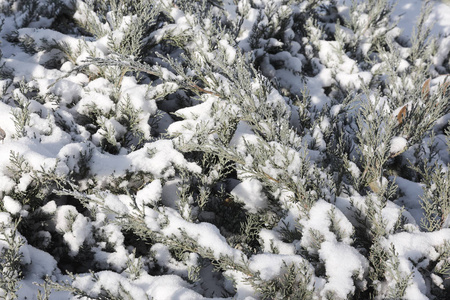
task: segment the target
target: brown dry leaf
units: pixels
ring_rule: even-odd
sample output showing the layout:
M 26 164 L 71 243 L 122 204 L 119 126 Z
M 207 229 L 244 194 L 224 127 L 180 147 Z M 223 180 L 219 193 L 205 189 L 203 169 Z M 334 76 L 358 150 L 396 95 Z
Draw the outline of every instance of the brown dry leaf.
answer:
M 6 136 L 6 135 L 5 131 L 1 128 L 0 129 L 0 141 L 2 141 L 3 143 L 3 141 Z
M 429 96 L 430 88 L 430 86 L 431 78 L 430 78 L 426 80 L 422 87 L 422 97 L 425 98 Z
M 407 106 L 405 105 L 400 111 L 397 116 L 397 121 L 398 119 L 399 124 L 402 124 L 403 120 L 406 118 L 407 110 Z
M 377 181 L 372 181 L 374 182 L 370 182 L 369 185 L 369 186 L 374 193 L 378 193 L 380 190 L 380 189 L 379 185 Z
M 449 88 L 450 82 L 447 82 L 443 83 L 443 93 L 444 97 L 446 93 L 447 91 L 448 86 Z
M 227 206 L 231 206 L 234 202 L 234 200 L 233 199 L 228 197 L 228 199 L 227 197 L 224 201 L 224 205 Z

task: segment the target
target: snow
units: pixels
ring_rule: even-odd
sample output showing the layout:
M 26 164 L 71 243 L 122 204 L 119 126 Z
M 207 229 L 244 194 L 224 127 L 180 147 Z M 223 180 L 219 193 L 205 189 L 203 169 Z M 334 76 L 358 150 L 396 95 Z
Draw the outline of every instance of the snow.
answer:
M 35 280 L 39 279 L 45 276 L 51 276 L 57 269 L 57 263 L 55 259 L 51 255 L 46 252 L 36 248 L 30 245 L 27 245 L 27 251 L 30 258 L 30 263 L 27 265 L 27 269 L 29 269 L 29 278 L 27 279 Z
M 235 61 L 236 57 L 236 49 L 230 45 L 229 45 L 228 41 L 224 40 L 220 40 L 219 43 L 220 46 L 223 47 L 224 50 L 227 57 L 227 60 L 228 64 L 232 64 Z
M 408 180 L 400 177 L 396 177 L 395 182 L 399 187 L 404 196 L 400 197 L 396 202 L 398 205 L 403 206 L 407 209 L 409 215 L 410 213 L 417 224 L 420 224 L 420 221 L 423 217 L 423 212 L 421 208 L 421 198 L 423 195 L 423 185 Z
M 105 208 L 109 209 L 115 212 L 120 216 L 120 215 L 124 215 L 132 211 L 133 210 L 133 206 L 132 201 L 130 197 L 126 195 L 115 195 L 108 193 L 106 196 L 102 195 L 105 204 Z
M 246 139 L 251 139 L 254 137 L 254 133 L 251 126 L 246 122 L 244 121 L 240 121 L 237 126 L 235 133 L 230 141 L 230 145 L 235 147 L 237 151 L 242 152 L 244 152 L 246 148 L 244 143 L 248 140 Z
M 311 98 L 311 102 L 317 109 L 321 109 L 322 107 L 326 105 L 330 105 L 331 101 L 329 99 L 325 94 L 323 88 L 324 87 L 328 86 L 330 81 L 330 78 L 328 77 L 324 79 L 323 77 L 326 77 L 321 73 L 320 73 L 315 77 L 308 80 L 307 85 Z
M 401 137 L 393 137 L 391 141 L 390 153 L 394 155 L 402 152 L 406 149 L 408 142 L 405 138 Z
M 347 105 L 343 97 L 356 95 L 367 85 L 387 88 L 401 84 L 407 89 L 417 89 L 412 81 L 374 75 L 387 67 L 388 57 L 378 57 L 370 51 L 374 42 L 369 35 L 361 39 L 351 29 L 328 23 L 325 18 L 350 18 L 350 1 L 338 1 L 336 9 L 327 16 L 320 5 L 317 11 L 320 21 L 316 28 L 307 23 L 301 38 L 290 23 L 285 31 L 273 34 L 281 25 L 278 16 L 258 15 L 271 9 L 299 13 L 307 10 L 307 3 L 283 5 L 284 1 L 222 1 L 224 9 L 212 8 L 224 26 L 236 25 L 235 30 L 209 38 L 205 35 L 216 30 L 210 16 L 198 16 L 172 0 L 155 1 L 155 6 L 163 5 L 169 18 L 158 19 L 157 29 L 146 32 L 142 43 L 150 42 L 151 56 L 143 58 L 153 70 L 161 69 L 162 75 L 123 73 L 119 79 L 113 73 L 123 71 L 117 66 L 106 67 L 87 62 L 87 58 L 116 58 L 110 42 L 121 43 L 139 14 L 118 16 L 112 11 L 101 17 L 84 1 L 63 0 L 80 23 L 95 23 L 96 32 L 88 35 L 79 25 L 58 31 L 49 0 L 37 1 L 42 10 L 25 29 L 20 26 L 27 19 L 26 9 L 15 2 L 2 3 L 5 9 L 12 4 L 10 15 L 2 11 L 3 24 L 0 37 L 2 70 L 0 112 L 0 126 L 7 136 L 0 143 L 0 250 L 12 249 L 12 242 L 24 242 L 19 251 L 23 278 L 19 278 L 18 299 L 35 299 L 46 276 L 57 282 L 65 281 L 94 298 L 105 295 L 105 289 L 115 298 L 148 299 L 204 299 L 208 297 L 242 299 L 260 299 L 265 281 L 285 279 L 286 266 L 305 267 L 310 276 L 307 286 L 316 298 L 348 299 L 373 284 L 383 298 L 398 280 L 388 268 L 381 283 L 366 282 L 370 271 L 367 250 L 360 247 L 358 228 L 366 229 L 359 218 L 368 217 L 369 199 L 378 205 L 377 217 L 383 218 L 384 237 L 379 237 L 383 250 L 396 249 L 385 262 L 392 268 L 398 259 L 398 269 L 402 276 L 413 274 L 405 291 L 404 299 L 427 299 L 434 289 L 448 289 L 448 279 L 434 271 L 434 266 L 442 264 L 442 244 L 450 239 L 449 215 L 434 232 L 425 232 L 419 225 L 425 214 L 421 205 L 424 192 L 423 180 L 411 170 L 396 170 L 396 163 L 418 165 L 421 151 L 448 172 L 449 157 L 445 131 L 450 115 L 442 115 L 433 125 L 434 145 L 429 137 L 413 145 L 411 137 L 404 133 L 406 119 L 397 120 L 404 107 L 409 117 L 413 112 L 414 98 L 394 103 L 401 95 L 382 96 L 379 102 L 372 92 Z M 383 168 L 391 168 L 395 176 L 382 175 L 381 182 L 391 181 L 399 187 L 389 200 L 356 184 L 366 173 L 361 152 L 356 149 L 336 158 L 350 174 L 333 169 L 333 156 L 327 156 L 336 129 L 348 134 L 357 131 L 355 119 L 359 101 L 373 101 L 378 112 L 397 122 L 395 136 L 384 145 L 370 148 L 374 152 L 388 146 L 390 158 Z M 431 32 L 439 37 L 429 72 L 431 94 L 448 82 L 445 69 L 450 51 L 450 6 L 443 2 L 432 2 L 433 9 L 426 23 L 436 21 Z M 423 0 L 399 0 L 392 17 L 401 25 L 385 34 L 400 56 L 393 70 L 406 75 L 418 62 L 410 62 L 410 48 L 396 43 L 411 35 Z M 226 73 L 240 64 L 240 50 L 250 53 L 253 64 L 247 91 L 234 91 L 233 74 Z M 260 216 L 261 223 L 248 245 L 242 245 L 242 223 L 249 216 Z M 92 274 L 83 269 L 72 279 L 62 274 L 67 260 L 76 270 L 80 261 L 95 270 Z M 27 112 L 18 106 L 20 101 L 29 105 L 23 137 L 12 114 Z M 262 104 L 283 110 L 283 117 L 257 115 Z M 191 93 L 185 77 L 204 82 L 207 92 Z M 341 30 L 344 43 L 360 39 L 360 43 L 346 48 L 329 35 Z M 51 299 L 74 299 L 75 295 L 62 291 L 52 291 Z M 309 211 L 303 208 L 303 187 L 314 201 Z M 162 59 L 166 54 L 180 62 L 181 72 Z M 343 173 L 342 186 L 328 186 L 327 174 L 334 180 Z M 204 156 L 199 144 L 225 161 L 215 164 L 215 157 Z M 109 133 L 117 151 L 109 150 L 102 141 Z M 34 51 L 26 51 L 21 40 L 32 37 Z M 369 149 L 369 145 L 358 145 L 354 136 L 349 136 L 349 147 Z M 199 60 L 199 68 L 192 68 L 186 60 L 189 55 Z M 191 41 L 178 50 L 179 36 L 191 37 Z M 204 207 L 199 206 L 199 192 L 209 192 Z M 357 21 L 363 26 L 370 21 L 368 14 L 360 14 Z M 187 189 L 187 204 L 179 199 L 182 187 Z M 200 277 L 198 282 L 191 281 L 190 275 L 198 269 Z M 252 29 L 263 28 L 262 37 L 252 36 Z M 219 140 L 218 127 L 228 132 L 226 138 Z M 273 87 L 262 97 L 258 94 L 265 85 Z M 213 264 L 226 261 L 227 267 L 215 270 Z M 388 27 L 367 34 L 383 36 Z M 249 102 L 253 101 L 257 109 L 249 113 Z M 265 151 L 271 151 L 270 159 L 261 159 Z M 308 149 L 308 143 L 315 142 L 316 149 Z M 407 223 L 398 228 L 400 216 Z M 235 200 L 230 204 L 223 201 L 231 196 Z M 304 152 L 310 163 L 305 169 Z M 255 274 L 262 282 L 250 281 Z M 132 121 L 126 109 L 134 111 Z M 284 174 L 288 183 L 278 180 Z M 240 97 L 240 92 L 254 98 Z M 368 60 L 361 63 L 360 54 Z M 368 62 L 374 57 L 379 63 Z M 217 83 L 217 91 L 210 90 Z
M 40 208 L 44 213 L 49 214 L 54 214 L 56 212 L 57 208 L 55 201 L 49 201 L 49 202 Z
M 66 232 L 70 230 L 71 225 L 69 219 L 70 221 L 71 216 L 75 216 L 79 213 L 76 210 L 76 208 L 72 206 L 66 205 L 67 206 L 62 206 L 58 207 L 56 214 L 56 229 L 62 232 Z
M 119 274 L 109 271 L 95 273 L 98 278 L 94 281 L 91 275 L 80 276 L 72 283 L 74 287 L 88 291 L 90 295 L 94 297 L 100 293 L 100 289 L 105 288 L 112 292 L 111 293 L 117 297 L 129 295 L 134 299 L 144 299 L 151 297 L 158 299 L 167 300 L 176 298 L 181 300 L 196 299 L 204 299 L 201 295 L 189 289 L 189 285 L 179 277 L 174 275 L 156 276 L 144 275 L 133 281 L 129 281 L 127 280 Z
M 0 224 L 4 226 L 4 225 L 8 225 L 12 223 L 11 222 L 12 219 L 10 214 L 6 212 L 0 212 Z
M 440 254 L 436 251 L 436 247 L 441 244 L 443 240 L 450 240 L 450 229 L 443 229 L 439 231 L 426 233 L 408 233 L 404 232 L 392 235 L 385 241 L 386 247 L 393 246 L 398 254 L 399 263 L 399 270 L 407 274 L 408 274 L 412 271 L 414 275 L 411 280 L 413 284 L 408 285 L 405 292 L 405 297 L 408 299 L 428 299 L 425 294 L 427 288 L 422 274 L 418 269 L 419 265 L 418 263 L 424 259 L 434 260 L 438 258 Z M 428 267 L 426 261 L 424 267 Z M 395 281 L 391 283 L 395 284 Z
M 310 210 L 308 219 L 301 219 L 299 222 L 306 232 L 301 239 L 301 246 L 311 252 L 316 252 L 315 246 L 316 242 L 314 233 L 319 233 L 325 241 L 333 242 L 337 240 L 336 232 L 330 230 L 333 226 L 331 216 L 334 214 L 336 220 L 334 225 L 339 227 L 339 240 L 340 238 L 344 244 L 352 244 L 352 237 L 353 227 L 341 211 L 335 209 L 333 205 L 323 200 L 318 200 Z
M 263 254 L 260 254 L 252 257 L 249 262 L 250 269 L 255 272 L 259 272 L 259 274 L 262 280 L 270 280 L 279 275 L 284 265 L 296 264 L 300 265 L 309 263 L 306 260 L 299 256 L 291 255 Z
M 369 84 L 372 78 L 372 74 L 369 72 L 361 72 L 354 74 L 350 74 L 340 73 L 336 75 L 336 78 L 339 83 L 343 86 L 347 87 L 351 87 L 357 90 L 360 89 L 362 84 L 366 84 L 365 85 Z
M 420 13 L 420 8 L 424 2 L 419 0 L 398 0 L 393 13 L 393 14 L 398 22 L 399 27 L 403 29 L 403 34 L 407 35 L 411 35 L 415 27 L 410 25 L 415 23 Z M 450 5 L 437 1 L 432 3 L 433 7 L 432 11 L 426 23 L 427 27 L 433 25 L 431 33 L 435 35 L 441 34 L 446 35 L 450 34 L 450 21 L 448 17 L 450 13 Z
M 57 157 L 62 161 L 64 161 L 68 168 L 72 171 L 79 172 L 79 167 L 77 163 L 80 159 L 82 155 L 87 153 L 89 144 L 85 143 L 70 143 L 68 144 L 63 146 L 58 153 Z
M 123 246 L 116 246 L 113 253 L 109 252 L 109 248 L 108 251 L 103 251 L 97 247 L 93 247 L 94 257 L 98 266 L 102 268 L 109 268 L 115 271 L 119 272 L 126 268 L 129 261 L 128 252 Z
M 158 299 L 166 300 L 174 299 L 175 297 L 181 300 L 187 300 L 204 299 L 204 297 L 190 289 L 188 284 L 179 277 L 174 275 L 166 275 L 164 276 L 156 277 L 148 284 L 147 293 Z M 147 279 L 145 277 L 140 280 L 136 281 L 141 284 L 145 282 L 144 280 Z
M 179 196 L 181 180 L 179 179 L 175 179 L 171 180 L 168 180 L 162 189 L 161 196 L 162 203 L 166 206 L 173 208 L 176 208 L 179 201 Z
M 450 36 L 447 37 L 442 39 L 438 49 L 438 52 L 433 62 L 438 65 L 443 63 L 444 59 L 446 58 L 450 51 Z
M 11 106 L 7 105 L 6 103 L 0 102 L 0 127 L 5 131 L 6 135 L 6 136 L 3 142 L 4 143 L 9 140 L 11 136 L 15 133 L 15 129 L 13 121 L 10 117 L 11 111 Z
M 272 250 L 272 246 L 276 248 L 278 253 L 280 254 L 287 255 L 294 255 L 295 253 L 295 246 L 291 244 L 282 242 L 280 238 L 277 233 L 272 230 L 262 229 L 259 234 L 261 241 L 262 239 L 262 243 L 264 246 L 264 252 L 271 252 Z
M 105 114 L 109 113 L 115 107 L 114 103 L 109 96 L 97 91 L 111 88 L 109 83 L 106 79 L 100 78 L 91 82 L 86 88 L 88 91 L 84 90 L 81 94 L 82 99 L 77 103 L 76 108 L 77 112 L 81 114 L 88 114 L 92 106 L 94 106 L 98 109 Z
M 329 292 L 333 294 L 340 299 L 347 299 L 347 296 L 354 291 L 355 287 L 354 279 L 358 280 L 362 280 L 365 272 L 368 272 L 369 264 L 366 258 L 359 253 L 356 249 L 342 243 L 326 241 L 321 246 L 319 252 L 319 256 L 325 263 L 326 272 L 328 279 L 323 290 L 321 292 L 321 296 L 325 298 Z M 365 285 L 367 283 L 363 282 L 361 284 Z
M 10 177 L 6 176 L 0 175 L 0 190 L 6 192 L 6 193 L 10 192 L 14 189 L 15 185 L 15 183 Z
M 3 206 L 5 210 L 12 214 L 17 214 L 21 211 L 22 207 L 22 206 L 20 203 L 9 196 L 5 196 L 3 199 Z
M 161 198 L 163 190 L 162 189 L 162 185 L 160 180 L 156 179 L 139 191 L 137 192 L 136 197 L 136 203 L 138 207 L 142 207 L 142 206 L 147 204 L 156 205 L 157 203 Z
M 260 210 L 265 209 L 268 205 L 266 197 L 262 191 L 263 187 L 259 181 L 255 179 L 246 179 L 240 183 L 232 190 L 231 194 L 240 202 L 244 203 L 244 208 L 251 213 L 256 213 Z
M 233 259 L 238 264 L 242 259 L 242 252 L 236 249 L 231 248 L 219 231 L 215 226 L 209 223 L 199 223 L 197 224 L 191 223 L 185 220 L 175 211 L 171 208 L 167 208 L 166 213 L 170 220 L 169 225 L 161 229 L 161 232 L 168 236 L 174 235 L 175 236 L 181 238 L 182 231 L 186 232 L 188 236 L 195 240 L 200 246 L 206 249 L 212 249 L 214 257 L 218 259 L 221 256 L 227 256 Z
M 349 167 L 348 169 L 350 173 L 351 173 L 354 178 L 359 178 L 361 174 L 361 171 L 360 170 L 354 162 L 349 162 Z
M 73 256 L 77 255 L 81 247 L 86 240 L 90 236 L 91 232 L 91 226 L 88 218 L 82 215 L 77 212 L 74 206 L 68 205 L 63 205 L 58 208 L 56 212 L 55 218 L 56 224 L 56 228 L 63 236 L 64 240 L 67 244 L 70 250 L 70 255 Z
M 64 233 L 63 237 L 65 241 L 68 245 L 70 250 L 70 255 L 74 256 L 79 253 L 80 248 L 91 233 L 91 227 L 89 222 L 87 218 L 79 214 L 78 214 L 75 219 L 71 226 L 71 231 Z
M 170 175 L 176 173 L 173 166 L 184 167 L 194 172 L 200 172 L 201 168 L 197 164 L 186 161 L 181 153 L 174 149 L 172 141 L 168 140 L 159 140 L 152 143 L 148 143 L 141 149 L 125 155 L 113 155 L 106 153 L 102 153 L 96 150 L 94 152 L 91 161 L 91 172 L 97 176 L 102 177 L 106 175 L 113 174 L 119 176 L 124 174 L 126 170 L 135 171 L 140 171 L 149 172 L 156 177 L 164 175 Z

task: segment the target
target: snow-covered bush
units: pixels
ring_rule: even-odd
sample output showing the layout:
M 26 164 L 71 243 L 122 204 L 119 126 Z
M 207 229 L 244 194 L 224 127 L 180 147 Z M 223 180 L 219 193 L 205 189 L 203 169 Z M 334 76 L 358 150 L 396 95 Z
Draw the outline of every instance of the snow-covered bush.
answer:
M 0 299 L 222 299 L 445 299 L 450 297 L 450 124 L 450 38 L 447 32 L 433 37 L 428 26 L 434 2 L 425 2 L 413 31 L 407 35 L 395 24 L 399 17 L 390 1 L 308 1 L 268 0 L 223 1 L 146 0 L 12 0 L 0 2 L 1 34 L 0 126 L 6 134 L 0 145 Z

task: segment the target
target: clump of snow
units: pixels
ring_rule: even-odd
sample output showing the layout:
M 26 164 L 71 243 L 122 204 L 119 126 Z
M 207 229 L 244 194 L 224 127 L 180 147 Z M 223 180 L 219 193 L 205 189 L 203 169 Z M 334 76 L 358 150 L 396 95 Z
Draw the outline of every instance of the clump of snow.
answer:
M 254 133 L 251 126 L 246 122 L 241 120 L 238 124 L 234 134 L 231 140 L 230 141 L 230 145 L 236 147 L 236 149 L 240 152 L 245 152 L 246 147 L 245 146 L 245 141 L 247 141 L 247 138 L 252 138 L 254 137 Z
M 116 297 L 125 297 L 130 296 L 134 299 L 145 299 L 149 297 L 157 299 L 166 300 L 172 299 L 176 297 L 181 300 L 196 299 L 205 299 L 201 295 L 191 290 L 188 283 L 183 280 L 178 276 L 173 275 L 157 276 L 153 276 L 146 274 L 132 281 L 128 280 L 120 274 L 109 271 L 103 271 L 95 274 L 96 278 L 95 281 L 90 274 L 79 276 L 75 279 L 72 285 L 77 288 L 88 292 L 91 297 L 98 296 L 102 288 L 107 290 Z
M 107 195 L 103 195 L 103 198 L 105 205 L 106 208 L 110 209 L 119 215 L 124 215 L 134 210 L 132 200 L 129 196 L 125 195 L 116 195 L 109 193 L 105 194 Z
M 365 272 L 368 272 L 369 264 L 368 260 L 363 256 L 354 248 L 346 244 L 335 242 L 327 241 L 322 243 L 319 252 L 319 256 L 325 263 L 325 268 L 328 279 L 321 293 L 321 297 L 326 297 L 329 293 L 340 299 L 347 299 L 355 290 L 355 284 L 354 279 L 361 282 L 356 283 L 363 286 L 367 283 L 363 280 Z
M 64 233 L 64 240 L 68 245 L 70 250 L 69 254 L 73 256 L 79 253 L 80 248 L 88 237 L 90 236 L 91 232 L 91 225 L 87 218 L 79 214 L 78 214 L 75 219 L 71 226 L 71 231 Z
M 57 263 L 55 259 L 50 254 L 46 252 L 36 248 L 30 245 L 26 245 L 30 258 L 30 262 L 27 267 L 30 271 L 27 279 L 34 280 L 40 279 L 45 276 L 51 276 L 57 269 Z
M 162 193 L 161 195 L 162 201 L 164 205 L 172 208 L 176 208 L 179 201 L 179 196 L 181 179 L 176 178 L 178 179 L 168 180 L 162 189 Z
M 107 91 L 112 90 L 112 85 L 107 79 L 99 78 L 92 81 L 85 87 L 81 93 L 81 100 L 77 103 L 76 108 L 77 112 L 81 114 L 88 114 L 93 106 L 100 110 L 104 114 L 108 113 L 114 109 L 114 103 L 110 96 L 103 91 Z
M 236 57 L 236 49 L 230 45 L 229 45 L 228 41 L 224 40 L 220 40 L 219 43 L 219 45 L 223 48 L 226 55 L 228 64 L 232 64 L 235 61 Z
M 279 254 L 290 255 L 294 255 L 295 253 L 295 247 L 293 244 L 285 243 L 281 240 L 277 233 L 272 230 L 262 229 L 259 234 L 260 238 L 262 241 L 264 252 L 268 252 L 269 253 L 272 251 L 273 247 L 276 249 Z
M 245 179 L 234 188 L 231 193 L 238 201 L 244 203 L 244 208 L 251 213 L 256 213 L 260 210 L 264 209 L 268 206 L 267 199 L 263 192 L 263 187 L 260 181 L 253 179 Z
M 430 260 L 435 260 L 440 256 L 436 249 L 444 240 L 448 240 L 450 237 L 450 229 L 442 229 L 436 232 L 420 233 L 411 233 L 403 232 L 391 235 L 387 238 L 384 244 L 387 249 L 394 246 L 396 253 L 398 253 L 399 265 L 399 271 L 407 275 L 412 271 L 414 275 L 405 291 L 405 298 L 423 299 L 427 299 L 426 293 L 427 289 L 422 273 L 418 269 L 420 266 L 419 262 L 425 262 L 423 267 L 427 267 Z M 391 280 L 389 285 L 395 284 L 396 280 Z
M 0 212 L 0 224 L 4 226 L 4 225 L 8 225 L 11 224 L 11 219 L 12 221 L 11 215 L 7 212 Z
M 188 162 L 181 153 L 174 149 L 173 142 L 169 140 L 159 140 L 152 143 L 147 143 L 143 148 L 127 154 L 112 155 L 107 153 L 102 153 L 94 149 L 92 158 L 90 162 L 90 168 L 91 172 L 99 177 L 112 174 L 119 176 L 123 175 L 127 171 L 142 171 L 151 173 L 154 177 L 158 178 L 162 176 L 170 176 L 175 174 L 175 166 L 180 167 L 184 167 L 191 171 L 198 173 L 202 170 L 196 163 Z
M 397 154 L 403 152 L 406 148 L 408 144 L 408 142 L 405 138 L 396 136 L 398 137 L 396 137 L 392 138 L 391 142 L 390 153 L 393 154 Z
M 54 200 L 50 201 L 46 204 L 40 208 L 44 213 L 49 214 L 54 214 L 57 210 L 57 206 Z
M 192 238 L 202 247 L 212 250 L 214 255 L 217 259 L 221 256 L 227 256 L 237 261 L 234 262 L 238 263 L 242 261 L 242 252 L 231 247 L 227 242 L 225 238 L 221 235 L 219 230 L 214 225 L 207 223 L 199 223 L 197 224 L 191 223 L 183 219 L 177 212 L 170 208 L 166 208 L 166 213 L 170 220 L 171 220 L 169 224 L 161 230 L 167 237 L 173 235 L 181 238 L 181 233 L 180 229 L 187 233 L 188 236 Z
M 15 200 L 9 196 L 4 196 L 3 199 L 3 206 L 5 210 L 12 214 L 17 214 L 21 211 L 22 207 L 22 205 L 16 200 Z
M 281 272 L 284 266 L 292 264 L 300 265 L 309 264 L 305 259 L 300 256 L 294 255 L 263 254 L 255 255 L 249 260 L 249 265 L 250 269 L 254 272 L 258 272 L 262 280 L 270 280 L 280 275 Z M 312 281 L 310 286 L 312 289 Z
M 85 241 L 91 234 L 91 225 L 88 218 L 78 213 L 75 207 L 70 205 L 65 205 L 58 207 L 55 217 L 56 228 L 63 236 L 64 240 L 67 244 L 70 250 L 70 255 L 74 256 L 77 255 L 81 247 Z
M 136 197 L 136 203 L 138 207 L 140 207 L 146 204 L 156 205 L 157 202 L 161 199 L 162 191 L 162 185 L 160 180 L 156 179 L 142 189 L 137 192 Z
M 299 222 L 304 229 L 304 234 L 301 239 L 301 245 L 310 252 L 316 252 L 315 245 L 316 238 L 314 234 L 319 233 L 325 241 L 336 242 L 338 239 L 337 233 L 341 241 L 346 244 L 351 244 L 353 241 L 351 237 L 353 233 L 353 227 L 350 222 L 340 210 L 336 210 L 333 205 L 323 200 L 318 200 L 310 210 L 308 219 L 301 219 Z M 338 232 L 331 231 L 334 225 Z

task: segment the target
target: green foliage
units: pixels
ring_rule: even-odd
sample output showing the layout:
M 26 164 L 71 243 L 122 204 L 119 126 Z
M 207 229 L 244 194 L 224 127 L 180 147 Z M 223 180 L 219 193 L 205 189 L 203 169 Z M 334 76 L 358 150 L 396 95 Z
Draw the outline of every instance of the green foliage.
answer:
M 390 286 L 387 294 L 388 298 L 394 298 L 392 299 L 400 298 L 404 297 L 406 288 L 410 285 L 410 281 L 413 277 L 413 273 L 408 274 L 404 274 L 399 268 L 400 264 L 398 257 L 398 253 L 396 253 L 394 245 L 390 247 L 389 259 L 386 268 L 386 270 L 389 274 L 387 279 L 393 281 L 395 284 Z
M 312 280 L 311 271 L 306 264 L 301 265 L 289 264 L 284 263 L 284 267 L 281 275 L 273 279 L 257 285 L 257 290 L 261 295 L 261 299 L 313 299 L 313 294 L 314 290 Z
M 30 103 L 26 96 L 29 91 L 28 87 L 25 83 L 21 83 L 16 91 L 13 96 L 17 104 L 17 108 L 11 111 L 15 127 L 16 132 L 15 137 L 19 138 L 26 135 L 26 127 L 29 126 L 30 120 L 30 114 L 29 107 Z
M 425 160 L 421 167 L 424 168 L 418 170 L 423 178 L 423 182 L 425 185 L 424 194 L 421 198 L 421 206 L 425 213 L 424 217 L 421 221 L 421 226 L 428 231 L 435 231 L 444 227 L 444 223 L 447 219 L 450 213 L 450 173 L 448 169 L 436 163 L 432 166 Z
M 13 227 L 6 227 L 3 223 L 0 228 L 2 233 L 0 241 L 4 243 L 1 250 L 0 269 L 0 299 L 17 299 L 17 292 L 20 287 L 20 280 L 23 275 L 21 259 L 22 260 L 21 246 L 23 246 L 24 242 L 21 236 L 17 235 L 17 227 L 18 223 L 16 222 Z

